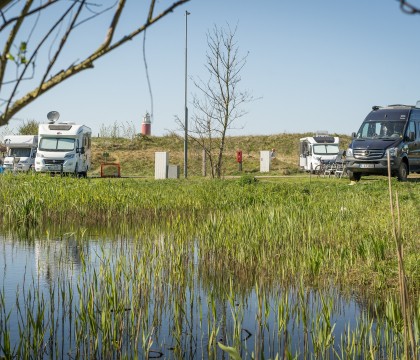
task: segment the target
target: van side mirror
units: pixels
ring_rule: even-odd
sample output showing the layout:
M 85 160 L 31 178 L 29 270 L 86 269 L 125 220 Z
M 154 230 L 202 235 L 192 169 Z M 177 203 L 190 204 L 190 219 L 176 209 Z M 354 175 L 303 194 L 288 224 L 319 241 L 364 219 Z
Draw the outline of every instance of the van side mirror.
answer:
M 357 135 L 356 132 L 352 132 L 351 136 L 352 134 L 352 138 L 356 138 Z
M 80 148 L 80 153 L 83 154 L 85 153 L 85 148 L 83 147 Z

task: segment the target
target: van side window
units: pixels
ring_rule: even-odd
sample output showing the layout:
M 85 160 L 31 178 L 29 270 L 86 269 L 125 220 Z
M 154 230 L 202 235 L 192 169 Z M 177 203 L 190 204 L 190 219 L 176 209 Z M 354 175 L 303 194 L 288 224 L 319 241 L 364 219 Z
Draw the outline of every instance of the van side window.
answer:
M 416 135 L 415 122 L 411 120 L 408 125 L 406 133 L 406 135 L 408 138 L 410 134 L 412 131 L 415 135 L 415 139 L 416 137 Z
M 90 137 L 87 133 L 85 136 L 84 134 L 83 141 L 83 146 L 88 149 L 89 149 L 91 144 Z
M 420 140 L 420 110 L 418 109 L 413 109 L 410 115 L 410 122 L 407 128 L 406 136 L 407 135 L 408 136 L 410 132 L 414 132 L 416 136 L 415 135 L 416 140 Z

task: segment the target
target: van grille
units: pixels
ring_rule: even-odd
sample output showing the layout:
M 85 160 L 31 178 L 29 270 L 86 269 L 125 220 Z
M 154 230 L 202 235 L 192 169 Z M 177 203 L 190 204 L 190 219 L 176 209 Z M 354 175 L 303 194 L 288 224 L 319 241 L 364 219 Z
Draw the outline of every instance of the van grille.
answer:
M 380 149 L 354 149 L 353 153 L 355 158 L 358 159 L 369 159 L 367 160 L 375 159 L 379 159 L 383 157 L 384 155 L 384 150 Z
M 45 159 L 44 162 L 47 165 L 57 165 L 61 164 L 60 165 L 64 163 L 64 160 L 52 159 L 53 160 L 49 159 Z

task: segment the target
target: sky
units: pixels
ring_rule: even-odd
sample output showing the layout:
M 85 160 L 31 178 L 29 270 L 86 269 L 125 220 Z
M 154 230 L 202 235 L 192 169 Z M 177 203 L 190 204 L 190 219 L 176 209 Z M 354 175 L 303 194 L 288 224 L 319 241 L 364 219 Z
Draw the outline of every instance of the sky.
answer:
M 420 99 L 420 15 L 406 15 L 400 9 L 397 0 L 192 0 L 147 30 L 145 48 L 153 99 L 152 135 L 161 136 L 180 129 L 174 117 L 184 118 L 185 83 L 186 10 L 190 13 L 187 19 L 187 65 L 187 97 L 189 112 L 194 111 L 191 102 L 193 95 L 198 93 L 193 84 L 193 78 L 207 80 L 209 75 L 205 67 L 207 47 L 206 34 L 214 27 L 237 27 L 237 42 L 240 54 L 248 55 L 246 64 L 241 73 L 240 88 L 252 94 L 255 100 L 242 106 L 247 115 L 237 120 L 229 135 L 262 135 L 324 131 L 348 135 L 357 130 L 373 105 L 414 104 Z M 16 115 L 9 125 L 12 130 L 27 120 L 45 121 L 47 112 L 54 110 L 61 113 L 60 120 L 81 123 L 91 127 L 95 135 L 115 125 L 135 128 L 139 133 L 143 116 L 152 109 L 143 56 L 143 34 L 95 63 L 95 69 L 84 71 L 43 95 Z M 76 32 L 72 44 L 63 55 L 67 59 L 82 59 L 85 47 L 96 48 L 104 38 L 104 27 L 87 25 L 89 29 Z M 135 28 L 135 24 L 143 21 L 146 15 L 140 1 L 128 0 L 129 6 L 123 16 L 121 34 Z M 162 7 L 174 1 L 160 0 L 158 5 Z

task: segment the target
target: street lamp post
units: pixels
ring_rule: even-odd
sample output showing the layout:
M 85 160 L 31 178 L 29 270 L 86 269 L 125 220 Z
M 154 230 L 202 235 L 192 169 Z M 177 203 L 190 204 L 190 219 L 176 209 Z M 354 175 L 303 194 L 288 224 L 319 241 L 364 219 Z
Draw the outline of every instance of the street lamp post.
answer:
M 187 43 L 188 45 L 187 39 L 188 41 L 187 35 L 188 23 L 187 19 L 190 14 L 187 10 L 185 13 L 185 102 L 184 106 L 185 114 L 185 121 L 184 126 L 185 130 L 184 141 L 184 177 L 187 178 L 187 174 L 188 154 L 188 117 L 187 96 Z

